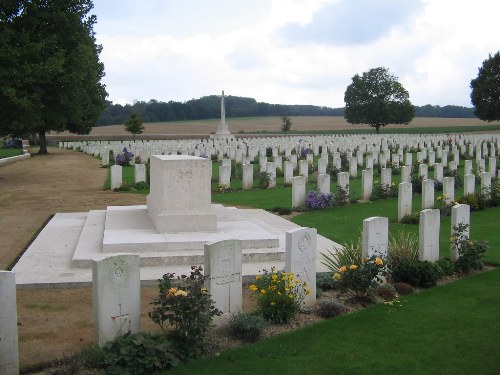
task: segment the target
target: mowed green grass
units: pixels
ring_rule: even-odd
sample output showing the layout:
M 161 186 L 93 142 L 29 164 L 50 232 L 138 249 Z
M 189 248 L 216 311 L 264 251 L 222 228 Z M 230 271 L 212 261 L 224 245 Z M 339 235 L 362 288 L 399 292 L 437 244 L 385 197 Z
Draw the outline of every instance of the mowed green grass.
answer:
M 358 312 L 324 321 L 305 328 L 222 353 L 216 356 L 195 361 L 164 373 L 173 375 L 188 374 L 223 374 L 227 375 L 282 374 L 292 375 L 327 374 L 403 374 L 407 375 L 436 374 L 463 375 L 498 374 L 500 363 L 500 326 L 497 319 L 500 314 L 500 295 L 498 287 L 500 280 L 500 268 L 449 284 L 404 297 L 400 307 L 393 308 L 380 304 Z
M 0 159 L 5 158 L 21 155 L 23 154 L 23 153 L 22 149 L 6 149 L 0 148 Z

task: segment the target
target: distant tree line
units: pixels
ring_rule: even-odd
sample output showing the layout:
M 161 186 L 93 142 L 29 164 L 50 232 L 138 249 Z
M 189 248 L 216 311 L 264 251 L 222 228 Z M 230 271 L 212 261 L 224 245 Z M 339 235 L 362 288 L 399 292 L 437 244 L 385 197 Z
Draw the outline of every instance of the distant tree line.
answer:
M 183 102 L 177 102 L 173 101 L 163 102 L 152 99 L 148 102 L 138 101 L 133 104 L 122 105 L 107 101 L 107 106 L 98 119 L 96 125 L 101 126 L 120 124 L 124 124 L 133 113 L 138 114 L 141 120 L 146 123 L 151 122 L 210 119 L 220 117 L 220 96 L 212 95 Z M 259 102 L 252 98 L 232 96 L 226 96 L 225 101 L 226 117 L 284 116 L 344 116 L 344 108 L 334 108 L 310 105 L 288 105 Z M 475 118 L 474 109 L 457 106 L 437 106 L 428 105 L 420 107 L 415 107 L 417 117 Z

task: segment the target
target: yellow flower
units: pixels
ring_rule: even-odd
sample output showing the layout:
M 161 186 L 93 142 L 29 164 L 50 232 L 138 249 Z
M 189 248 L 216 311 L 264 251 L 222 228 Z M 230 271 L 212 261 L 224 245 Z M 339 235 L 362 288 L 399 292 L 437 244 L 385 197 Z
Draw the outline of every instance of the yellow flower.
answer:
M 450 236 L 450 242 L 452 242 L 456 241 L 456 237 L 452 236 L 451 238 Z
M 275 302 L 271 302 L 270 304 L 271 306 L 275 306 Z
M 291 300 L 292 299 L 294 298 L 293 294 L 289 294 L 288 296 Z
M 255 277 L 256 280 L 260 280 L 262 277 L 263 276 L 257 275 Z
M 208 290 L 204 288 L 202 288 L 201 291 L 202 294 L 208 294 Z
M 306 295 L 310 295 L 311 294 L 311 290 L 310 289 L 306 289 Z
M 383 265 L 383 262 L 381 258 L 376 258 L 375 260 L 375 264 L 380 266 Z
M 341 275 L 340 273 L 336 273 L 333 275 L 333 279 L 338 281 L 339 280 L 341 279 Z
M 353 264 L 354 265 L 352 265 L 348 268 L 351 270 L 355 270 L 359 267 L 358 266 Z
M 275 274 L 273 274 L 271 278 L 273 279 L 271 280 L 277 280 L 278 276 Z
M 442 196 L 438 196 L 436 199 L 439 201 L 440 199 L 441 201 L 443 197 Z
M 259 289 L 258 288 L 256 285 L 252 284 L 252 286 L 251 284 L 249 288 L 251 291 L 255 291 Z
M 173 287 L 169 289 L 168 292 L 169 295 L 173 295 L 177 292 L 177 288 L 173 288 Z
M 183 290 L 177 290 L 179 291 L 175 292 L 175 296 L 187 296 L 187 292 Z
M 268 292 L 264 289 L 261 289 L 260 293 L 261 291 L 261 294 L 265 294 Z
M 339 270 L 341 272 L 346 272 L 347 269 L 346 266 L 342 266 Z
M 278 296 L 281 296 L 282 294 L 279 290 L 277 293 Z

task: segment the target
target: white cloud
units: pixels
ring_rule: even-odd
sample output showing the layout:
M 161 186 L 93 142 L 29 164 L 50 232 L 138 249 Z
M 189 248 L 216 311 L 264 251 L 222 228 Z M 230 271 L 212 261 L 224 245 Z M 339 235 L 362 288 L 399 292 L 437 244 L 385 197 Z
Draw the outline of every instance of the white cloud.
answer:
M 97 38 L 104 48 L 101 58 L 106 68 L 105 81 L 111 100 L 122 103 L 149 99 L 182 101 L 219 93 L 223 88 L 228 95 L 246 96 L 271 103 L 324 105 L 334 107 L 343 106 L 343 94 L 353 75 L 378 66 L 385 66 L 400 79 L 415 104 L 449 104 L 470 106 L 469 84 L 484 59 L 499 49 L 495 27 L 500 4 L 486 0 L 468 2 L 445 0 L 425 0 L 421 6 L 417 1 L 407 2 L 385 0 L 381 9 L 392 9 L 392 17 L 370 20 L 378 15 L 365 1 L 337 0 L 313 0 L 233 1 L 174 0 L 145 2 L 127 1 L 103 0 L 96 9 L 98 19 Z M 365 33 L 355 34 L 359 21 L 380 27 L 372 35 Z M 292 24 L 295 32 L 308 31 L 307 35 L 290 39 Z M 351 34 L 328 35 L 345 27 Z M 115 12 L 105 8 L 111 4 L 120 9 Z M 323 29 L 327 35 L 317 34 L 317 29 Z M 338 24 L 327 26 L 335 18 Z M 358 5 L 353 14 L 352 4 Z

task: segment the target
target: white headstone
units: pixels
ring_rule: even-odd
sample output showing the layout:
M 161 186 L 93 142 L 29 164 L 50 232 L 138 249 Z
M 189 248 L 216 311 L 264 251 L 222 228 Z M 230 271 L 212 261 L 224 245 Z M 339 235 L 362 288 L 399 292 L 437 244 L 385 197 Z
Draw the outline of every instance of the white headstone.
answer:
M 470 221 L 470 206 L 466 204 L 459 204 L 452 207 L 451 214 L 451 235 L 454 236 L 457 234 L 454 228 L 458 228 L 459 224 L 463 224 L 467 226 L 462 233 L 467 238 L 469 238 L 470 228 L 469 229 Z M 452 246 L 450 259 L 455 262 L 459 257 L 459 253 L 457 249 Z
M 314 228 L 297 228 L 286 232 L 285 272 L 291 272 L 303 282 L 306 282 L 306 287 L 310 290 L 309 294 L 304 297 L 304 306 L 313 306 L 316 300 L 316 265 L 317 243 L 317 230 Z
M 240 240 L 226 240 L 222 241 L 207 243 L 204 246 L 204 275 L 208 277 L 208 290 L 212 298 L 215 302 L 215 307 L 225 314 L 239 314 L 242 310 L 242 245 Z
M 276 166 L 274 162 L 268 162 L 266 168 L 266 172 L 268 175 L 269 179 L 269 183 L 268 188 L 275 188 L 276 186 Z
M 363 220 L 362 255 L 364 257 L 370 257 L 374 255 L 379 256 L 386 256 L 388 251 L 388 224 L 389 222 L 387 217 L 371 217 Z
M 411 215 L 412 211 L 412 184 L 408 182 L 404 182 L 399 184 L 398 197 L 398 223 L 405 216 Z
M 308 168 L 309 164 L 307 160 L 299 160 L 299 174 L 306 177 L 306 180 L 308 177 Z
M 430 179 L 424 179 L 422 182 L 422 209 L 434 208 L 434 192 L 435 194 L 434 185 L 434 180 Z
M 371 198 L 373 189 L 373 171 L 374 170 L 371 169 L 367 170 L 363 170 L 362 173 L 362 200 L 368 200 Z
M 123 254 L 109 257 L 98 261 L 93 261 L 92 277 L 93 281 L 93 299 L 95 344 L 101 347 L 107 342 L 121 335 L 139 332 L 140 328 L 141 307 L 140 292 L 140 276 L 139 255 L 129 254 Z
M 450 203 L 455 200 L 454 199 L 454 185 L 455 181 L 454 177 L 444 177 L 443 180 L 443 199 L 446 203 Z
M 146 166 L 143 164 L 135 164 L 134 167 L 134 181 L 137 185 L 138 182 L 145 182 L 146 180 Z
M 464 195 L 474 194 L 475 192 L 475 176 L 472 174 L 466 174 L 464 177 Z
M 435 166 L 434 175 L 434 179 L 439 182 L 442 183 L 443 181 L 443 164 L 441 163 L 436 163 Z
M 292 208 L 296 208 L 304 205 L 305 203 L 306 191 L 306 184 L 307 180 L 306 177 L 302 176 L 296 176 L 292 178 Z
M 439 260 L 439 245 L 440 223 L 440 209 L 425 209 L 420 212 L 419 229 L 419 260 L 424 261 L 429 261 L 433 262 Z
M 401 182 L 410 183 L 411 181 L 411 167 L 405 165 L 401 167 Z
M 19 375 L 19 358 L 18 341 L 17 318 L 16 285 L 14 272 L 6 271 L 0 271 L 0 359 L 0 374 L 5 375 Z
M 242 181 L 242 189 L 245 190 L 249 190 L 253 188 L 253 165 L 251 164 L 244 164 L 242 167 L 242 174 L 243 172 Z
M 290 184 L 292 183 L 293 173 L 293 163 L 290 161 L 285 161 L 284 164 L 284 184 Z
M 113 165 L 111 168 L 111 188 L 112 190 L 117 189 L 121 187 L 123 183 L 122 176 L 122 166 L 118 165 Z
M 330 187 L 330 175 L 328 174 L 319 174 L 318 173 L 317 178 L 318 191 L 323 194 L 327 194 L 331 192 Z

